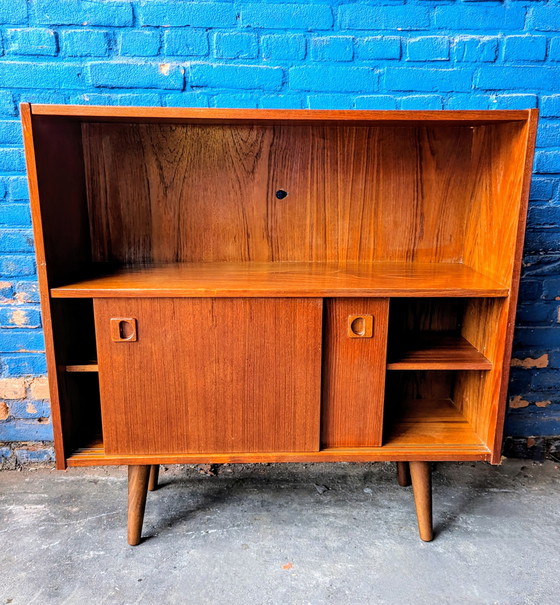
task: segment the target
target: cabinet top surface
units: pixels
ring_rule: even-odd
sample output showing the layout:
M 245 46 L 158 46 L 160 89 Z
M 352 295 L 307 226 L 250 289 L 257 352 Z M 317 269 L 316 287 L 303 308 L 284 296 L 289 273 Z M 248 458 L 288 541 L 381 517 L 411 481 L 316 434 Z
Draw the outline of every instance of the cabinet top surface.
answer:
M 528 120 L 531 113 L 539 110 L 440 110 L 436 111 L 376 110 L 359 111 L 355 110 L 304 110 L 188 108 L 90 106 L 45 104 L 31 104 L 31 114 L 38 116 L 64 116 L 80 119 L 175 120 L 181 120 L 209 122 L 215 121 L 224 122 L 248 122 L 252 123 L 281 121 L 306 122 L 364 122 L 403 123 L 410 122 L 458 124 L 462 123 L 466 125 L 518 121 L 523 122 Z

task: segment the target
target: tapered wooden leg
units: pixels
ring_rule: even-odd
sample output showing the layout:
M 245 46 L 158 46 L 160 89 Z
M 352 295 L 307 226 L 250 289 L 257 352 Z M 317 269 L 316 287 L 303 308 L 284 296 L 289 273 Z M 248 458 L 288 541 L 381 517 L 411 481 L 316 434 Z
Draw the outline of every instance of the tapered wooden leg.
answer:
M 397 462 L 397 478 L 398 484 L 402 487 L 406 487 L 411 485 L 410 471 L 409 462 Z
M 151 465 L 150 470 L 148 487 L 148 491 L 153 491 L 157 489 L 158 485 L 159 469 L 159 465 Z
M 430 542 L 433 538 L 432 519 L 432 500 L 431 477 L 431 467 L 429 462 L 410 462 L 410 471 L 416 510 L 419 532 L 421 540 Z
M 138 545 L 141 540 L 142 525 L 144 516 L 150 470 L 150 465 L 130 465 L 128 468 L 128 543 L 131 545 Z

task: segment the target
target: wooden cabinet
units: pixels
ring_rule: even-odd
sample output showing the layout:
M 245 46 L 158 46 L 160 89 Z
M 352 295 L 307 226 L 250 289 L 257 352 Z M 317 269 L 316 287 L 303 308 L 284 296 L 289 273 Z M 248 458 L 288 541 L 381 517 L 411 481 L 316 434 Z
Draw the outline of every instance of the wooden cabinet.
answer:
M 129 543 L 139 543 L 147 486 L 156 487 L 158 464 L 240 462 L 397 461 L 401 485 L 412 479 L 422 540 L 431 540 L 430 462 L 439 461 L 499 461 L 512 337 L 537 116 L 537 111 L 291 111 L 53 106 L 23 104 L 22 111 L 49 374 L 57 467 L 120 464 L 130 466 Z

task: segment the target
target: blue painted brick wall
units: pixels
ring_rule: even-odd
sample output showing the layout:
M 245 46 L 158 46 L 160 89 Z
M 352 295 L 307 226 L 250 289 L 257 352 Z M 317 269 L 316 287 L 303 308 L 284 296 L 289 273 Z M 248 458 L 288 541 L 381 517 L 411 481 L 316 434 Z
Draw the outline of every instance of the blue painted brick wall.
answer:
M 539 107 L 541 111 L 518 315 L 506 434 L 517 436 L 560 435 L 560 85 L 560 4 L 558 0 L 515 0 L 470 2 L 466 0 L 267 0 L 260 2 L 217 0 L 8 0 L 0 2 L 0 441 L 26 444 L 0 449 L 0 459 L 15 458 L 21 462 L 50 459 L 51 430 L 26 181 L 17 106 L 20 101 L 89 104 L 290 108 L 400 109 L 482 109 Z

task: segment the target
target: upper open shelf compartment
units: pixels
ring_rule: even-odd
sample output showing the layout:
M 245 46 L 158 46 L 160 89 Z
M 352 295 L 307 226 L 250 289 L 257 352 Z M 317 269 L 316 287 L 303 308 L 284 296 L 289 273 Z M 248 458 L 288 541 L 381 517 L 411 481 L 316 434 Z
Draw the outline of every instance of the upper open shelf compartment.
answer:
M 268 111 L 161 108 L 113 108 L 40 106 L 31 107 L 35 159 L 45 256 L 39 249 L 38 262 L 47 266 L 52 297 L 149 296 L 383 296 L 507 297 L 513 276 L 513 254 L 519 234 L 518 222 L 530 111 L 454 112 Z M 106 266 L 118 267 L 108 272 L 98 270 Z

